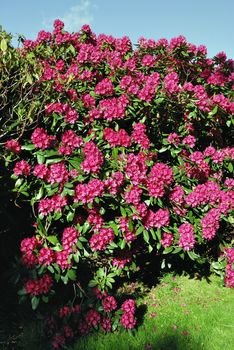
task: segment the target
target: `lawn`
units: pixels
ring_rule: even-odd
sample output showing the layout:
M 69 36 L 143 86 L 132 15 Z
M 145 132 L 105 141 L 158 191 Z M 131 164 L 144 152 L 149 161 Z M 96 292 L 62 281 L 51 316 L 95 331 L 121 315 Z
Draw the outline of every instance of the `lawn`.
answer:
M 143 323 L 139 327 L 135 335 L 131 335 L 127 332 L 103 335 L 98 334 L 85 338 L 80 339 L 75 346 L 68 350 L 138 350 L 142 349 L 169 350 L 198 350 L 202 349 L 207 350 L 220 350 L 223 348 L 230 350 L 234 349 L 234 297 L 233 290 L 220 286 L 220 281 L 217 277 L 213 276 L 208 281 L 202 280 L 190 279 L 184 276 L 178 277 L 173 277 L 167 274 L 158 286 L 152 289 L 141 301 L 145 307 L 145 310 Z

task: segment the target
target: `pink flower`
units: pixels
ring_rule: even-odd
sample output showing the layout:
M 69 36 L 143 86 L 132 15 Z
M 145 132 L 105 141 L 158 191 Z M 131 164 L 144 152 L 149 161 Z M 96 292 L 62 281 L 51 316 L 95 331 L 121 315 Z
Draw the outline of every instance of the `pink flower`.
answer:
M 172 73 L 167 74 L 164 79 L 164 86 L 167 91 L 171 94 L 177 93 L 180 92 L 180 87 L 178 86 L 179 80 L 179 78 L 176 72 L 172 72 Z
M 120 321 L 124 328 L 129 329 L 133 329 L 135 327 L 136 323 L 136 319 L 132 313 L 125 313 L 121 316 Z
M 62 270 L 66 270 L 72 267 L 71 263 L 68 262 L 69 256 L 69 252 L 66 250 L 61 250 L 63 251 L 56 252 L 56 262 L 58 265 Z
M 105 297 L 102 303 L 103 307 L 103 308 L 106 312 L 110 312 L 115 310 L 117 307 L 117 303 L 114 297 L 112 296 L 109 296 Z
M 112 327 L 111 320 L 110 318 L 106 317 L 107 318 L 103 318 L 102 323 L 102 327 L 105 332 L 108 333 L 110 332 Z
M 125 192 L 124 195 L 126 203 L 130 204 L 131 203 L 135 205 L 138 205 L 140 202 L 142 191 L 138 186 L 134 186 L 131 188 L 130 186 L 130 190 L 128 187 L 127 190 L 129 190 Z
M 114 239 L 114 231 L 110 228 L 101 228 L 98 233 L 93 235 L 92 236 L 90 239 L 90 246 L 93 251 L 104 250 L 106 249 L 107 245 L 113 241 Z
M 33 132 L 31 136 L 31 140 L 35 147 L 39 148 L 43 150 L 48 148 L 50 147 L 52 142 L 55 138 L 56 137 L 53 137 L 49 136 L 43 128 L 36 128 Z
M 65 184 L 68 180 L 68 172 L 66 167 L 64 163 L 62 162 L 58 162 L 60 163 L 55 163 L 50 165 L 48 170 L 47 181 L 52 184 L 57 183 Z
M 110 79 L 109 78 L 105 78 L 97 84 L 94 90 L 95 94 L 102 95 L 112 95 L 114 91 L 114 87 Z
M 169 224 L 170 217 L 168 209 L 160 209 L 156 212 L 151 211 L 153 210 L 149 210 L 148 213 L 143 222 L 146 229 L 155 227 L 160 228 L 163 226 L 168 226 Z
M 22 175 L 24 176 L 28 176 L 30 173 L 30 165 L 24 160 L 20 160 L 22 161 L 16 162 L 14 169 L 14 175 L 18 176 Z
M 52 287 L 53 283 L 52 277 L 50 275 L 46 274 L 40 278 L 36 280 L 28 280 L 25 285 L 25 287 L 26 293 L 32 295 L 32 296 L 36 296 L 48 293 Z
M 136 309 L 136 304 L 135 300 L 132 299 L 128 299 L 122 304 L 121 309 L 122 310 L 126 313 L 130 313 L 134 314 Z
M 12 152 L 17 154 L 20 153 L 21 149 L 21 145 L 20 144 L 17 140 L 11 139 L 9 140 L 5 143 L 5 148 L 11 151 Z
M 167 138 L 168 143 L 178 145 L 180 143 L 180 139 L 178 135 L 179 134 L 174 133 L 170 133 Z
M 219 209 L 213 208 L 211 208 L 203 218 L 201 221 L 202 233 L 202 237 L 206 239 L 211 240 L 215 235 L 219 227 L 219 221 L 221 213 L 220 213 Z
M 75 202 L 81 201 L 85 204 L 86 203 L 93 203 L 95 197 L 100 197 L 103 195 L 104 191 L 104 185 L 102 181 L 97 179 L 93 179 L 87 184 L 78 184 L 75 189 L 74 203 Z
M 46 178 L 48 174 L 48 169 L 45 164 L 38 164 L 34 167 L 33 174 L 33 175 L 41 179 L 46 179 Z
M 116 172 L 112 174 L 111 177 L 107 178 L 104 182 L 105 188 L 106 186 L 110 193 L 111 194 L 116 195 L 119 191 L 121 186 L 123 185 L 124 181 L 124 175 L 120 172 Z
M 63 249 L 67 251 L 68 253 L 72 253 L 72 248 L 75 243 L 76 243 L 79 236 L 80 235 L 78 231 L 73 227 L 69 227 L 64 229 L 62 237 L 62 241 Z
M 195 147 L 196 139 L 194 136 L 190 135 L 189 135 L 185 137 L 182 141 L 183 144 L 188 145 L 190 148 L 194 148 Z
M 162 236 L 161 243 L 164 248 L 170 247 L 172 245 L 173 241 L 173 235 L 169 233 L 164 232 Z
M 38 255 L 38 261 L 40 265 L 44 265 L 47 266 L 54 262 L 55 256 L 55 252 L 49 248 L 43 247 L 42 247 Z
M 96 145 L 92 142 L 87 142 L 84 147 L 83 151 L 86 157 L 84 161 L 81 164 L 81 168 L 84 172 L 88 173 L 92 172 L 96 174 L 100 169 L 103 163 L 103 156 L 101 152 Z
M 61 20 L 57 19 L 54 21 L 54 29 L 57 30 L 62 30 L 64 28 L 64 24 Z
M 52 346 L 54 349 L 58 349 L 65 344 L 65 337 L 61 335 L 57 334 L 56 333 L 53 337 L 52 342 Z
M 185 250 L 192 250 L 195 244 L 194 231 L 193 226 L 189 223 L 185 223 L 180 226 L 178 231 L 179 233 L 179 246 L 183 248 Z
M 143 149 L 148 149 L 150 146 L 150 142 L 148 137 L 146 134 L 146 127 L 144 124 L 140 123 L 136 123 L 133 127 L 133 132 L 131 136 L 133 140 L 139 144 Z
M 101 317 L 99 313 L 96 310 L 92 309 L 88 311 L 85 317 L 85 321 L 87 322 L 88 326 L 92 326 L 94 327 L 98 325 L 101 321 Z
M 234 248 L 228 248 L 225 250 L 225 254 L 227 258 L 227 263 L 225 277 L 225 286 L 230 288 L 234 288 L 234 271 L 233 267 L 234 261 Z

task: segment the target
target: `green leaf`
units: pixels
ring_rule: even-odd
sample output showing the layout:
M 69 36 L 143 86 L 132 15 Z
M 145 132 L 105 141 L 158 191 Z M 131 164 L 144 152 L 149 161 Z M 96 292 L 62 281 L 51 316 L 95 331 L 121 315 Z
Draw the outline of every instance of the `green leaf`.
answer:
M 80 262 L 79 261 L 80 254 L 78 250 L 74 255 L 73 253 L 73 258 L 76 263 Z
M 168 247 L 164 249 L 163 254 L 168 254 L 172 252 L 173 251 L 173 247 Z
M 168 148 L 166 147 L 162 147 L 159 151 L 158 149 L 158 153 L 162 153 L 168 150 Z
M 35 198 L 37 200 L 39 200 L 43 197 L 44 191 L 43 187 L 41 187 Z
M 140 234 L 144 231 L 144 226 L 142 226 L 138 227 L 138 229 L 136 231 L 136 236 Z
M 43 154 L 37 154 L 37 161 L 39 164 L 43 164 L 45 160 L 45 158 Z
M 70 211 L 67 215 L 66 218 L 68 222 L 69 222 L 73 221 L 75 212 Z
M 80 165 L 82 161 L 82 158 L 80 158 L 76 157 L 78 158 L 74 158 L 70 160 L 69 161 L 69 162 L 75 169 L 80 170 Z
M 55 245 L 59 242 L 56 236 L 47 236 L 46 239 L 51 243 Z
M 180 252 L 182 249 L 181 247 L 177 247 L 173 250 L 172 254 L 176 254 Z
M 150 245 L 149 244 L 148 249 L 148 250 L 150 254 L 153 250 L 153 247 Z
M 117 224 L 113 222 L 109 222 L 109 225 L 113 230 L 116 236 L 118 236 L 119 232 Z
M 123 217 L 126 217 L 126 212 L 124 208 L 125 207 L 120 206 L 120 211 Z
M 131 232 L 134 230 L 132 229 L 134 229 L 132 220 L 129 219 L 128 222 L 128 227 Z
M 124 249 L 126 245 L 126 241 L 123 239 L 124 240 L 120 241 L 120 248 L 123 249 Z
M 20 296 L 22 296 L 27 294 L 25 289 L 24 288 L 20 290 L 16 293 Z
M 230 161 L 228 165 L 228 170 L 231 172 L 233 172 L 233 165 Z
M 50 272 L 53 273 L 54 273 L 54 270 L 53 266 L 50 265 L 47 267 Z
M 35 149 L 35 145 L 33 144 L 29 144 L 25 145 L 21 147 L 23 151 L 24 150 L 29 150 L 27 151 L 31 150 L 34 150 Z
M 196 260 L 197 257 L 198 259 L 198 255 L 196 254 L 192 251 L 187 251 L 188 255 L 189 256 L 191 260 Z
M 70 280 L 75 281 L 77 279 L 76 272 L 72 269 L 71 269 L 67 271 L 67 275 Z
M 156 99 L 153 101 L 157 104 L 161 104 L 164 100 L 164 97 L 161 97 Z
M 5 52 L 7 49 L 7 41 L 3 38 L 1 41 L 1 42 L 0 46 L 2 51 Z
M 148 243 L 149 241 L 149 234 L 147 230 L 144 230 L 143 233 L 144 240 Z
M 38 307 L 40 300 L 38 297 L 34 296 L 33 297 L 31 300 L 32 309 L 35 310 L 36 310 L 37 306 Z
M 98 284 L 97 281 L 93 280 L 91 280 L 88 284 L 88 286 L 92 288 L 93 287 L 94 287 Z

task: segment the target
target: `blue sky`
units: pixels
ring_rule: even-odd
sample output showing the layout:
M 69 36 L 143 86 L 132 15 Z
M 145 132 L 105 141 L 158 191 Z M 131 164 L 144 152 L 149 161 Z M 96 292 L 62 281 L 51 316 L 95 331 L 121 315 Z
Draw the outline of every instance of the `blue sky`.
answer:
M 14 34 L 23 34 L 28 38 L 32 39 L 36 37 L 37 32 L 42 29 L 48 30 L 52 30 L 52 24 L 54 19 L 58 18 L 64 20 L 67 30 L 75 31 L 79 30 L 82 24 L 86 23 L 90 24 L 94 32 L 98 34 L 103 33 L 119 37 L 126 35 L 130 37 L 135 44 L 140 36 L 148 38 L 158 39 L 164 37 L 168 39 L 180 35 L 184 35 L 188 41 L 197 45 L 202 44 L 207 45 L 209 57 L 221 51 L 225 51 L 228 57 L 234 59 L 234 0 L 137 0 L 25 0 L 0 0 L 0 23 L 4 29 Z

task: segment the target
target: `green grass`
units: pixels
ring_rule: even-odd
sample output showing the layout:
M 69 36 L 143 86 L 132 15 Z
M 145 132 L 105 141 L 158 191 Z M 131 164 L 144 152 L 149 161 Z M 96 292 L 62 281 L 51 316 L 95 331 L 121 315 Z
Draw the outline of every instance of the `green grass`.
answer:
M 234 297 L 233 290 L 220 286 L 220 280 L 213 275 L 209 283 L 205 280 L 190 279 L 184 276 L 173 279 L 169 274 L 162 281 L 160 285 L 150 291 L 150 292 L 145 298 L 141 300 L 145 305 L 146 311 L 142 325 L 138 327 L 135 337 L 126 332 L 103 335 L 99 333 L 79 340 L 75 346 L 68 350 L 139 350 L 143 349 L 168 350 L 223 350 L 232 350 L 234 346 Z

